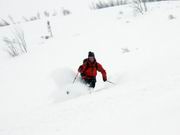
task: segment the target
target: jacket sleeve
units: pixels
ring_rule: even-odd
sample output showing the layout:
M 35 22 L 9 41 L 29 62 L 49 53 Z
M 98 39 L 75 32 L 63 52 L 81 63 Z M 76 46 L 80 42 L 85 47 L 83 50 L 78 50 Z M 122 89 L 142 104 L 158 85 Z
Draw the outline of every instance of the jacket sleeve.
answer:
M 83 73 L 86 68 L 87 64 L 87 59 L 84 59 L 83 62 L 83 64 L 79 66 L 78 71 L 78 72 Z
M 85 66 L 84 65 L 80 65 L 78 69 L 78 72 L 83 73 L 85 68 Z
M 103 68 L 101 64 L 97 63 L 97 69 L 100 73 L 101 72 L 103 80 L 107 80 L 107 77 L 105 69 Z

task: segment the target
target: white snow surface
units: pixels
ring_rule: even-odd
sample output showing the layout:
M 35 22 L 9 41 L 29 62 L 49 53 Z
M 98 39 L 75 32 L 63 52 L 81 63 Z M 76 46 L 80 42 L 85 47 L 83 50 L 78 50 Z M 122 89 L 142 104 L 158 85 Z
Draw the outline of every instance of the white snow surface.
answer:
M 46 40 L 40 37 L 47 35 L 46 19 L 4 27 L 0 27 L 0 38 L 11 36 L 11 31 L 18 27 L 24 31 L 25 37 L 28 47 L 28 52 L 12 59 L 4 49 L 6 47 L 1 39 L 0 44 L 0 135 L 101 135 L 180 135 L 180 49 L 180 5 L 180 1 L 173 1 L 169 2 L 157 2 L 148 4 L 149 11 L 143 15 L 139 14 L 135 15 L 129 6 L 123 6 L 70 15 L 63 17 L 55 17 L 49 18 L 53 34 L 53 38 Z M 78 67 L 87 56 L 88 51 L 94 51 L 97 61 L 103 65 L 107 72 L 108 80 L 117 84 L 115 85 L 102 81 L 101 73 L 98 73 L 96 86 L 95 90 L 100 90 L 100 91 L 89 94 L 88 88 L 80 82 L 78 77 L 73 85 L 73 80 L 76 75 Z M 174 19 L 169 19 L 169 15 L 173 15 Z M 65 91 L 71 91 L 68 96 Z

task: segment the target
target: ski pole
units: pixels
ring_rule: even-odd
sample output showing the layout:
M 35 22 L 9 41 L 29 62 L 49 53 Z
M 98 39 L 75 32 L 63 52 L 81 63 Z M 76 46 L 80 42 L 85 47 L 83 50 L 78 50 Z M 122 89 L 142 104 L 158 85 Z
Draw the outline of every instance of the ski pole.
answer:
M 79 74 L 79 72 L 78 72 L 75 77 L 73 81 L 73 85 L 74 83 L 77 78 Z
M 108 80 L 106 81 L 112 84 L 117 85 L 115 83 Z
M 79 74 L 79 72 L 78 72 L 73 80 L 72 84 L 74 84 Z M 69 95 L 70 91 L 66 91 L 66 94 Z

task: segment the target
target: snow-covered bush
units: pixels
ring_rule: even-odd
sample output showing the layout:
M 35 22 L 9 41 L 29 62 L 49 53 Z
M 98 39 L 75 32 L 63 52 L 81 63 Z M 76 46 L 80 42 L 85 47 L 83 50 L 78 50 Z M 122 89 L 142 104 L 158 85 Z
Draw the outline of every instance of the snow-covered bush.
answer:
M 169 21 L 170 20 L 175 19 L 175 16 L 171 14 L 168 16 Z
M 92 9 L 100 9 L 110 7 L 116 6 L 123 5 L 127 4 L 127 1 L 125 0 L 113 0 L 107 1 L 99 0 L 98 2 L 92 3 L 92 7 L 91 5 Z
M 167 0 L 131 0 L 131 3 L 134 10 L 135 15 L 136 14 L 140 13 L 143 14 L 148 11 L 147 4 L 145 3 L 152 2 L 165 1 L 169 1 Z
M 12 24 L 16 24 L 16 22 L 15 22 L 13 17 L 10 15 L 8 15 L 8 17 L 10 21 Z
M 24 32 L 20 29 L 14 29 L 14 31 L 12 31 L 12 35 L 14 36 L 10 37 L 4 37 L 3 40 L 5 43 L 6 47 L 5 48 L 5 52 L 6 50 L 8 54 L 13 57 L 17 56 L 23 53 L 27 53 L 27 47 L 26 42 L 24 36 Z
M 9 22 L 8 22 L 5 20 L 0 18 L 0 27 L 6 26 L 10 25 Z
M 121 48 L 123 54 L 124 53 L 129 53 L 131 51 L 127 48 Z
M 132 6 L 134 10 L 134 13 L 137 14 L 139 13 L 144 14 L 146 11 L 147 13 L 147 7 L 146 2 L 148 1 L 144 0 L 133 0 L 132 2 Z
M 69 15 L 71 12 L 68 10 L 64 9 L 63 11 L 63 15 Z
M 30 17 L 27 17 L 23 16 L 22 19 L 26 22 L 33 21 L 41 19 L 40 13 L 38 12 L 37 14 Z
M 92 9 L 100 9 L 110 7 L 116 6 L 129 4 L 132 3 L 134 8 L 136 12 L 138 12 L 142 14 L 147 11 L 146 1 L 147 2 L 151 2 L 164 1 L 168 1 L 166 0 L 128 0 L 130 1 L 126 0 L 105 0 L 107 1 L 103 0 L 98 0 L 100 1 L 93 2 L 91 6 Z
M 44 11 L 44 16 L 46 17 L 50 17 L 50 13 L 48 11 Z
M 19 55 L 19 53 L 18 49 L 15 44 L 15 42 L 12 38 L 12 40 L 7 37 L 4 37 L 3 40 L 6 44 L 7 46 L 5 49 L 8 53 L 10 56 L 14 57 Z

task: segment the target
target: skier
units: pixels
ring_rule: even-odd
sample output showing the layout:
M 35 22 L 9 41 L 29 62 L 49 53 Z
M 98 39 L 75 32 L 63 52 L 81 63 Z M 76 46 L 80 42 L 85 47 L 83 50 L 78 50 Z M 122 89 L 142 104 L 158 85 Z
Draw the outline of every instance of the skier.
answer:
M 90 51 L 89 53 L 88 51 L 88 58 L 87 58 L 83 60 L 83 64 L 79 66 L 78 71 L 79 72 L 80 72 L 82 80 L 84 80 L 82 81 L 86 83 L 84 84 L 88 84 L 90 88 L 94 88 L 96 83 L 96 79 L 97 71 L 101 72 L 102 76 L 104 82 L 107 81 L 106 71 L 104 69 L 101 64 L 96 61 L 94 53 Z

